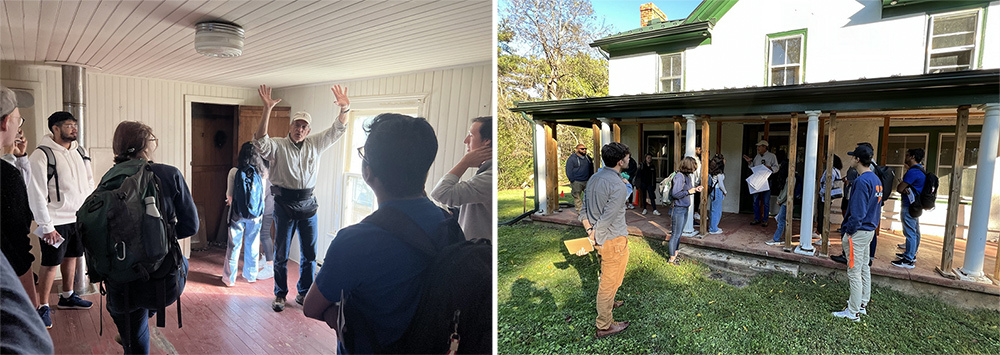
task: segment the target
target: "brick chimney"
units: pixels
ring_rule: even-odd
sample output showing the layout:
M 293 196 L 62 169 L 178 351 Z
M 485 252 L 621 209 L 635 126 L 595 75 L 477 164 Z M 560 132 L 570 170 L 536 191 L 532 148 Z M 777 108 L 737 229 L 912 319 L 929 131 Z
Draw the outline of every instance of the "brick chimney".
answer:
M 657 19 L 661 21 L 667 21 L 667 17 L 657 6 L 652 3 L 648 3 L 640 5 L 640 15 L 641 27 L 647 26 L 652 19 Z

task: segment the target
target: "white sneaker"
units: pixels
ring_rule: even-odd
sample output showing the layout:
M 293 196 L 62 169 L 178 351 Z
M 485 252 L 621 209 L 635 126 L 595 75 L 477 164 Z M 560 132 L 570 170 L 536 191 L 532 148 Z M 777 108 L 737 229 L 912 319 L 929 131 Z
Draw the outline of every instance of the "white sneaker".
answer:
M 858 314 L 854 314 L 850 312 L 845 308 L 843 311 L 836 312 L 832 312 L 832 315 L 839 318 L 845 318 L 851 320 L 855 322 L 859 322 L 860 318 Z
M 861 303 L 860 310 L 859 314 L 864 315 L 868 315 L 868 314 L 866 310 L 866 305 Z
M 773 241 L 773 240 L 765 243 L 766 245 L 773 246 L 783 245 L 785 243 L 782 241 Z
M 646 215 L 647 214 L 647 210 L 645 209 L 643 209 L 641 213 L 642 215 Z
M 719 234 L 723 234 L 723 230 L 721 228 L 716 231 L 714 232 L 709 232 L 709 234 L 717 235 Z
M 695 214 L 694 212 L 693 218 L 699 220 L 700 220 L 700 214 L 696 212 Z
M 653 214 L 657 216 L 659 216 L 662 214 L 656 210 L 653 210 Z
M 631 204 L 627 204 L 627 208 L 630 209 L 634 209 L 635 207 L 635 206 Z
M 258 280 L 271 279 L 274 275 L 273 268 L 273 264 L 269 263 L 266 263 L 264 267 L 258 272 L 257 279 Z

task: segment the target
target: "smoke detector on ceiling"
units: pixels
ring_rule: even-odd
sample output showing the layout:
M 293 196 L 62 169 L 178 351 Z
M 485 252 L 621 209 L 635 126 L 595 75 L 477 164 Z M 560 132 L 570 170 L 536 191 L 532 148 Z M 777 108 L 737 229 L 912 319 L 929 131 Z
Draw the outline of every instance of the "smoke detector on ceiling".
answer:
M 244 32 L 243 28 L 237 25 L 223 22 L 204 22 L 196 24 L 195 48 L 197 52 L 203 55 L 211 57 L 236 57 L 242 55 L 244 40 Z

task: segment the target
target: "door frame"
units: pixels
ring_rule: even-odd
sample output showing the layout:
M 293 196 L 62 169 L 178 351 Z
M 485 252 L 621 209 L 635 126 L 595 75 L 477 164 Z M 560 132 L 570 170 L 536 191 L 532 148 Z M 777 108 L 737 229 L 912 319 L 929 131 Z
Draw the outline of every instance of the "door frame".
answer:
M 220 104 L 221 105 L 245 105 L 246 99 L 204 96 L 184 94 L 184 133 L 183 137 L 184 155 L 184 164 L 182 171 L 188 186 L 191 186 L 191 169 L 192 161 L 191 134 L 193 133 L 192 122 L 192 103 Z

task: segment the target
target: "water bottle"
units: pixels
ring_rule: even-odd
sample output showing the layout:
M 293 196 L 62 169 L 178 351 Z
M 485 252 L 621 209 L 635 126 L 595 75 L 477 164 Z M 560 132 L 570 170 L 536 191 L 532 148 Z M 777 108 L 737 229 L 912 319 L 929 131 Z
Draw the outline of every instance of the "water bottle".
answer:
M 145 206 L 146 206 L 145 211 L 147 215 L 157 218 L 159 218 L 160 214 L 156 206 L 156 201 L 154 196 L 149 196 L 144 198 Z

